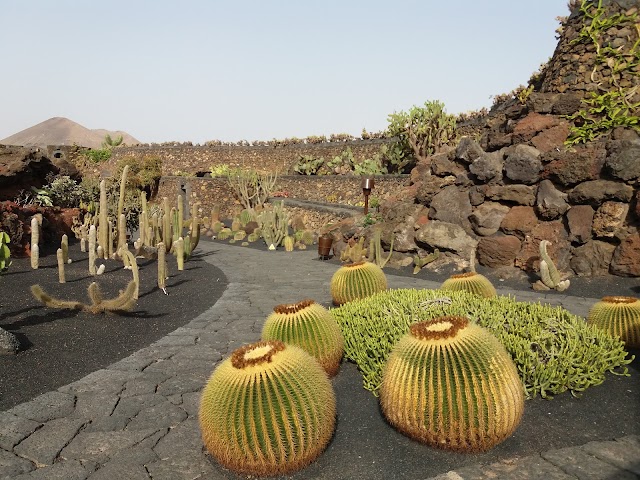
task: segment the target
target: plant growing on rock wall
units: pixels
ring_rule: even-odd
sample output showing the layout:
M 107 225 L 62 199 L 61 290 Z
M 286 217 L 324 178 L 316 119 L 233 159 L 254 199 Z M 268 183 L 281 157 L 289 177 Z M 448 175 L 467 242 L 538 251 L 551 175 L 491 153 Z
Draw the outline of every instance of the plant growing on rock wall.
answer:
M 227 181 L 237 199 L 238 199 L 245 209 L 251 209 L 263 205 L 271 195 L 276 184 L 278 173 L 261 172 L 254 170 L 245 170 L 241 171 L 236 171 L 227 175 Z
M 456 133 L 456 117 L 446 113 L 444 103 L 437 101 L 426 101 L 423 107 L 413 106 L 408 112 L 400 111 L 389 115 L 388 119 L 389 123 L 388 130 L 389 136 L 398 137 L 406 149 L 410 149 L 418 160 L 422 160 L 433 154 L 436 150 L 454 140 Z

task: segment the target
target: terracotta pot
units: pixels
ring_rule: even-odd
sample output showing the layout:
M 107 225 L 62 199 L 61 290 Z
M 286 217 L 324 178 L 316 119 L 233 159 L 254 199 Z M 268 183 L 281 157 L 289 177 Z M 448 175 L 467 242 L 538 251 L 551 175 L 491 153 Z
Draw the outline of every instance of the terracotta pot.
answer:
M 329 236 L 320 236 L 318 239 L 318 250 L 319 258 L 323 260 L 327 260 L 330 256 L 331 249 L 333 241 L 333 237 Z

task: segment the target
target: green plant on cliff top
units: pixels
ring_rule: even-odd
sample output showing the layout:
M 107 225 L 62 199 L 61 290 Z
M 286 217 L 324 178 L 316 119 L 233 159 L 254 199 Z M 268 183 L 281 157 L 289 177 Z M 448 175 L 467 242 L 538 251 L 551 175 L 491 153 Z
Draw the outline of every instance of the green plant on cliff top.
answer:
M 424 159 L 441 147 L 446 145 L 454 139 L 456 134 L 456 117 L 446 113 L 444 104 L 439 101 L 426 101 L 423 107 L 414 106 L 407 112 L 402 111 L 388 115 L 388 130 L 389 136 L 398 137 L 406 149 L 412 152 L 418 160 Z
M 640 103 L 632 103 L 632 99 L 637 93 L 637 86 L 631 89 L 622 87 L 619 82 L 623 74 L 637 77 L 640 64 L 640 28 L 636 23 L 638 14 L 627 15 L 623 13 L 608 15 L 600 0 L 596 3 L 592 1 L 583 0 L 579 8 L 585 19 L 576 39 L 572 43 L 584 41 L 594 44 L 596 51 L 596 64 L 591 75 L 592 80 L 596 82 L 595 75 L 599 67 L 607 70 L 606 76 L 611 79 L 614 88 L 600 93 L 591 92 L 583 101 L 584 108 L 567 118 L 573 121 L 574 125 L 566 142 L 567 146 L 589 142 L 605 134 L 618 127 L 625 127 L 640 131 L 640 118 L 637 114 Z M 623 27 L 624 25 L 636 31 L 638 38 L 635 43 L 613 48 L 603 38 L 607 31 L 613 27 Z
M 401 336 L 407 332 L 410 325 L 422 319 L 448 315 L 463 316 L 490 330 L 506 348 L 517 366 L 527 397 L 548 397 L 568 390 L 575 394 L 604 381 L 606 372 L 627 375 L 627 366 L 634 358 L 627 358 L 623 342 L 593 326 L 587 325 L 583 319 L 559 307 L 517 301 L 505 296 L 485 298 L 466 292 L 457 291 L 401 289 L 382 292 L 362 300 L 355 300 L 331 311 L 341 326 L 345 340 L 345 356 L 356 363 L 362 374 L 364 387 L 376 393 L 381 383 L 383 367 L 389 354 Z

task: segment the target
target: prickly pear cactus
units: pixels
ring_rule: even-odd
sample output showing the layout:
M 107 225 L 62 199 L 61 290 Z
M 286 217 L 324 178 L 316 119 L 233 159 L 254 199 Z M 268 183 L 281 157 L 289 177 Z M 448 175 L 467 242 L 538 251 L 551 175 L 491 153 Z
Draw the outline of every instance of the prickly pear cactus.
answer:
M 636 348 L 640 348 L 640 300 L 634 297 L 618 296 L 606 296 L 600 301 L 593 305 L 588 314 L 587 322 L 600 328 L 615 336 L 618 336 L 624 342 L 626 347 Z
M 361 261 L 355 263 L 344 265 L 337 270 L 333 276 L 330 283 L 330 289 L 334 304 L 339 305 L 346 303 L 353 300 L 364 298 L 387 289 L 387 281 L 384 273 L 381 268 L 371 262 Z
M 338 371 L 343 354 L 344 340 L 340 327 L 330 311 L 311 300 L 304 300 L 298 303 L 277 305 L 272 313 L 266 319 L 262 332 L 262 340 L 279 340 L 300 347 L 316 358 L 329 376 L 334 376 Z
M 411 325 L 409 333 L 403 336 L 392 352 L 384 369 L 380 397 L 382 411 L 390 423 L 405 435 L 438 448 L 474 452 L 488 450 L 509 437 L 520 423 L 524 407 L 524 389 L 513 361 L 500 342 L 487 330 L 470 322 L 464 317 L 449 316 L 435 319 Z
M 247 345 L 236 350 L 215 369 L 203 391 L 200 404 L 199 421 L 204 443 L 209 452 L 225 467 L 238 473 L 265 476 L 286 474 L 303 468 L 315 460 L 325 448 L 332 437 L 336 416 L 336 399 L 328 377 L 315 359 L 301 348 L 278 341 L 267 341 Z
M 440 288 L 443 290 L 456 291 L 466 291 L 487 298 L 495 297 L 497 293 L 494 287 L 488 279 L 484 276 L 475 272 L 467 272 L 465 273 L 452 275 L 451 277 L 444 281 Z

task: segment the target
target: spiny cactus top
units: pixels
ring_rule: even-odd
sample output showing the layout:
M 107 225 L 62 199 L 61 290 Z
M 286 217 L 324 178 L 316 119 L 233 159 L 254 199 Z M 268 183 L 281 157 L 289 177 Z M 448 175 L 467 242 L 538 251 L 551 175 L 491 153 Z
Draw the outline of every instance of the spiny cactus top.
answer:
M 344 340 L 340 327 L 330 312 L 313 300 L 308 299 L 297 303 L 277 305 L 266 320 L 262 332 L 262 340 L 279 340 L 302 348 L 315 357 L 330 377 L 334 376 L 338 371 L 343 353 Z
M 302 349 L 279 341 L 261 341 L 237 349 L 215 369 L 203 391 L 200 404 L 199 418 L 203 441 L 211 454 L 225 467 L 237 472 L 265 476 L 285 474 L 302 468 L 315 460 L 326 447 L 332 436 L 335 425 L 336 399 L 328 377 L 315 359 Z
M 464 273 L 453 275 L 442 283 L 441 289 L 446 290 L 452 290 L 457 291 L 462 290 L 482 296 L 486 298 L 495 297 L 497 293 L 494 287 L 486 277 L 476 272 L 468 272 Z
M 346 303 L 353 300 L 364 298 L 387 289 L 387 282 L 386 277 L 382 269 L 374 263 L 363 261 L 353 263 L 344 265 L 337 270 L 333 276 L 330 283 L 330 289 L 334 304 L 339 305 Z
M 389 422 L 404 434 L 435 447 L 463 451 L 484 451 L 496 445 L 511 435 L 521 420 L 524 406 L 524 390 L 515 365 L 502 345 L 490 332 L 462 317 L 448 316 L 411 325 L 410 332 L 401 339 L 392 352 L 384 370 L 380 396 L 382 409 Z
M 634 297 L 620 296 L 605 296 L 591 308 L 587 319 L 588 323 L 595 325 L 613 335 L 618 336 L 625 342 L 626 347 L 640 348 L 640 300 Z

